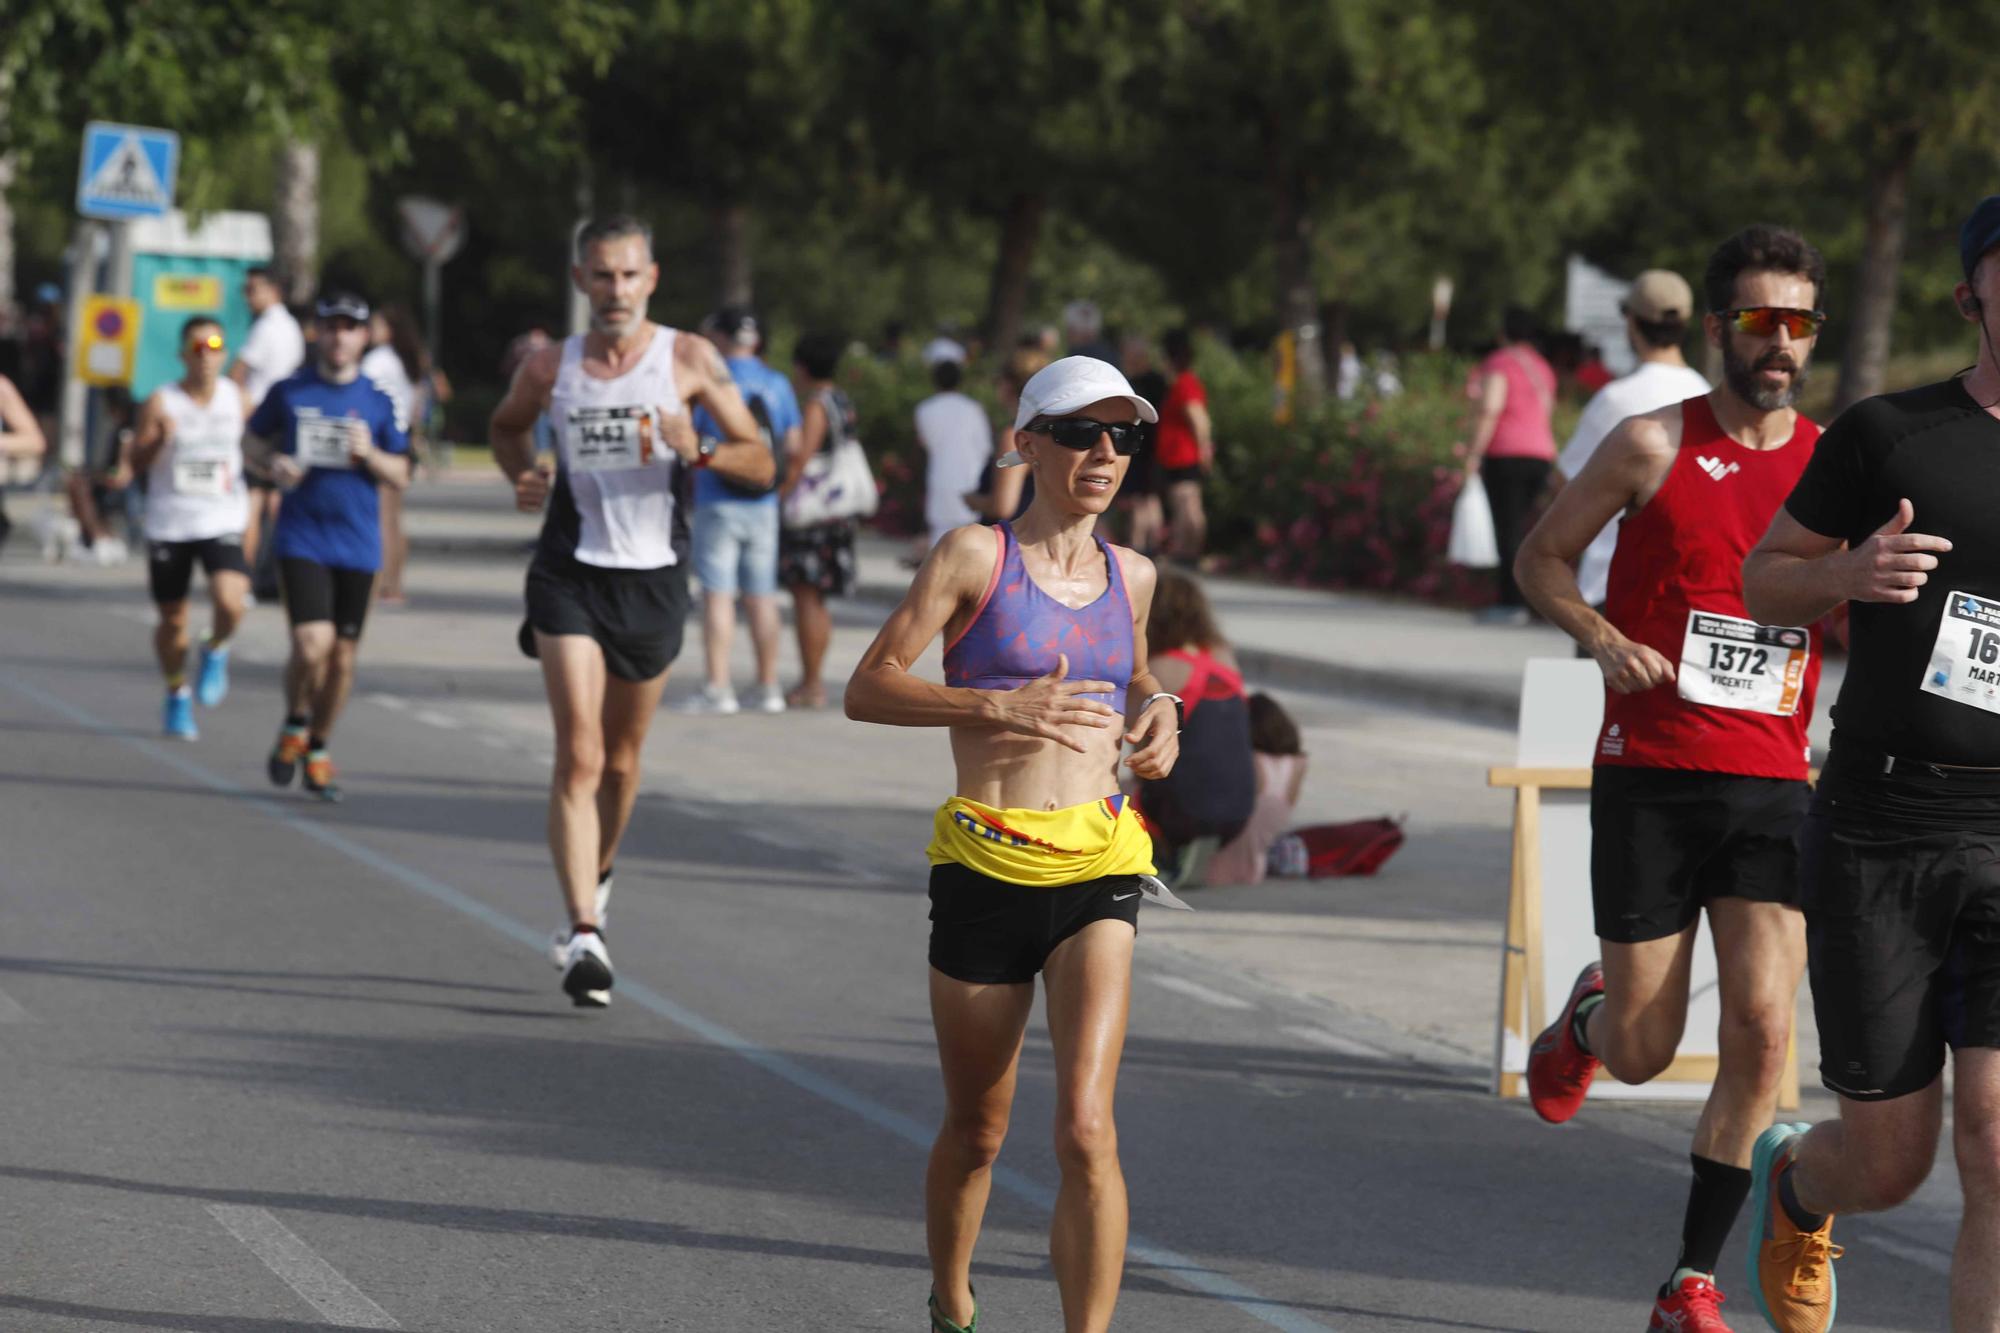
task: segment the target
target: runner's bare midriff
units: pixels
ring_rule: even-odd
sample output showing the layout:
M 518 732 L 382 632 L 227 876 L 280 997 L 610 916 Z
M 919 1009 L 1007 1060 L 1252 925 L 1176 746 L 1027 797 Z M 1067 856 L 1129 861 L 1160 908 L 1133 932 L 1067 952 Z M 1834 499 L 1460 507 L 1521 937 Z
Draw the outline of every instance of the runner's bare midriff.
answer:
M 994 808 L 1052 810 L 1083 804 L 1117 793 L 1116 770 L 1126 720 L 1108 715 L 1103 729 L 1077 725 L 1068 728 L 1087 749 L 1081 753 L 1049 739 L 1010 733 L 987 727 L 952 727 L 950 733 L 957 774 L 956 794 Z

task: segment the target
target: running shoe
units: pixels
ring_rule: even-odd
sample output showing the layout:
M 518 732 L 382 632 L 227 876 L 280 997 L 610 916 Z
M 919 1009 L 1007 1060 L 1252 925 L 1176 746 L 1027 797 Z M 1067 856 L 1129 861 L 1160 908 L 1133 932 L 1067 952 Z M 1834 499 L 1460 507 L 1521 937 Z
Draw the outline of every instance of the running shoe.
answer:
M 302 784 L 305 791 L 329 803 L 338 803 L 342 798 L 342 792 L 336 781 L 336 769 L 326 750 L 316 750 L 309 753 L 305 763 Z
M 612 967 L 601 935 L 595 931 L 572 932 L 555 947 L 554 959 L 563 972 L 562 987 L 576 1007 L 608 1008 L 613 980 Z
M 1783 1206 L 1777 1181 L 1794 1156 L 1796 1142 L 1811 1126 L 1797 1123 L 1773 1125 L 1759 1136 L 1753 1152 L 1748 1258 L 1749 1274 L 1761 1313 L 1776 1333 L 1825 1333 L 1835 1325 L 1837 1287 L 1834 1261 L 1843 1256 L 1842 1248 L 1831 1243 L 1831 1215 L 1816 1231 L 1803 1231 L 1793 1222 Z
M 1577 1007 L 1585 998 L 1604 992 L 1604 982 L 1600 963 L 1593 961 L 1582 970 L 1560 1015 L 1536 1038 L 1528 1056 L 1527 1073 L 1531 1101 L 1537 1114 L 1549 1123 L 1562 1124 L 1574 1116 L 1582 1105 L 1600 1062 L 1577 1043 L 1572 1026 Z
M 1708 1278 L 1691 1276 L 1684 1279 L 1675 1291 L 1657 1299 L 1648 1326 L 1648 1333 L 1732 1333 L 1717 1309 L 1725 1299 Z
M 741 711 L 741 706 L 735 693 L 729 686 L 704 685 L 701 691 L 682 702 L 678 711 L 687 714 L 724 716 L 735 715 Z
M 774 684 L 766 686 L 761 686 L 754 706 L 758 712 L 766 714 L 780 714 L 787 711 L 787 703 L 783 690 Z
M 291 783 L 301 762 L 306 758 L 309 748 L 308 732 L 303 728 L 286 727 L 281 729 L 276 743 L 267 761 L 267 772 L 272 784 L 282 787 Z
M 176 690 L 169 690 L 165 696 L 162 727 L 163 735 L 169 738 L 190 741 L 198 740 L 198 732 L 195 721 L 192 697 L 184 687 Z
M 204 645 L 201 651 L 196 687 L 196 697 L 203 707 L 212 708 L 218 706 L 226 696 L 229 684 L 228 669 L 228 647 L 214 649 Z

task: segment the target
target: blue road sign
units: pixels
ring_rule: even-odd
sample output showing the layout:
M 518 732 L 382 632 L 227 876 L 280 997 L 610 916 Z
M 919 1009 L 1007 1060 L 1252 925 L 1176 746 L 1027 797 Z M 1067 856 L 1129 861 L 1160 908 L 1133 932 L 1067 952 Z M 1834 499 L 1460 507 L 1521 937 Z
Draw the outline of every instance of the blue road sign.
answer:
M 180 136 L 171 130 L 92 121 L 85 127 L 76 206 L 82 216 L 106 220 L 122 220 L 162 216 L 173 207 Z

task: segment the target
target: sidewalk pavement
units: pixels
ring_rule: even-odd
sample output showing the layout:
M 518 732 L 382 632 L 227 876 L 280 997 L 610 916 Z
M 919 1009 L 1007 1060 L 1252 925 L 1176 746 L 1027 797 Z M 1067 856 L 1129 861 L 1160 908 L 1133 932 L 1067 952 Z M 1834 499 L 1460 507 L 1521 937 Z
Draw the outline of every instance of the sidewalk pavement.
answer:
M 1567 636 L 1543 622 L 1521 627 L 1477 626 L 1468 613 L 1364 594 L 1326 591 L 1211 575 L 1201 581 L 1247 674 L 1258 686 L 1352 695 L 1512 729 L 1516 725 L 1524 664 L 1534 657 L 1569 657 L 1573 648 Z M 540 519 L 514 511 L 499 477 L 459 472 L 412 488 L 406 502 L 406 524 L 413 552 L 431 554 L 522 553 L 535 536 Z M 864 534 L 858 545 L 859 584 L 855 600 L 886 608 L 900 601 L 911 575 L 898 561 L 911 549 L 907 541 Z M 1844 663 L 1836 659 L 1827 663 L 1820 697 L 1829 704 L 1837 692 Z M 1824 750 L 1829 708 L 1822 706 L 1815 721 L 1813 742 Z

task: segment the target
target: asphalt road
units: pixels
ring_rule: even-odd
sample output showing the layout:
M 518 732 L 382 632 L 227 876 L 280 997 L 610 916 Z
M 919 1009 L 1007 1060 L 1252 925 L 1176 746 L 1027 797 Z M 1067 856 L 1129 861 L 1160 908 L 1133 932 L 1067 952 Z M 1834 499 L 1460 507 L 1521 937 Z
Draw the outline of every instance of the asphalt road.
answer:
M 283 1333 L 331 1326 L 449 1331 L 921 1329 L 927 1278 L 920 1214 L 922 1158 L 941 1106 L 924 1000 L 923 832 L 949 777 L 941 737 L 852 726 L 834 715 L 659 721 L 609 923 L 619 988 L 608 1013 L 571 1010 L 541 952 L 559 913 L 542 834 L 548 740 L 535 670 L 511 648 L 519 565 L 457 561 L 412 574 L 415 610 L 378 614 L 363 647 L 363 682 L 334 747 L 350 797 L 336 808 L 267 786 L 261 762 L 278 718 L 279 613 L 259 609 L 242 637 L 234 692 L 192 745 L 160 741 L 142 573 L 24 566 L 16 546 L 0 570 L 0 1032 L 10 1075 L 0 1086 L 0 1211 L 9 1241 L 0 1330 L 156 1329 Z M 1478 1067 L 1382 1004 L 1345 1008 L 1233 953 L 1146 929 L 1118 1114 L 1135 1237 L 1117 1328 L 1137 1330 L 1637 1330 L 1671 1253 L 1685 1191 L 1687 1109 L 1597 1107 L 1559 1132 L 1486 1095 Z M 1047 1045 L 1035 1035 L 976 1272 L 988 1330 L 1059 1329 L 1044 1239 L 1054 1180 Z M 1928 1230 L 1862 1222 L 1843 1230 L 1841 1330 L 1936 1330 L 1946 1321 L 1935 1197 Z M 1450 725 L 1331 699 L 1303 706 L 1308 726 L 1451 736 Z M 1452 894 L 1422 874 L 1492 854 L 1491 813 L 1459 819 L 1457 849 L 1383 892 Z M 1761 1326 L 1740 1277 L 1738 1232 L 1722 1277 L 1738 1330 Z M 836 652 L 852 656 L 873 613 L 854 611 Z M 1491 1003 L 1486 955 L 1466 992 Z

